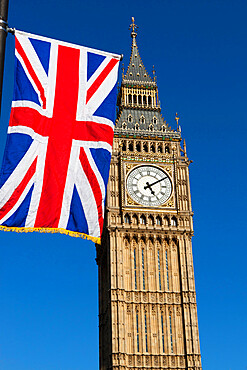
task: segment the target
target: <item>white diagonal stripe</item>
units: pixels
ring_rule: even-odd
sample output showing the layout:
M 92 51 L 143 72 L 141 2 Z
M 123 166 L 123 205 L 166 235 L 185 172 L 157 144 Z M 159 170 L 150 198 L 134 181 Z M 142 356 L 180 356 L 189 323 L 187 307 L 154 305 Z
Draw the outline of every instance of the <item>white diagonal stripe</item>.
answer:
M 96 176 L 97 180 L 101 190 L 102 200 L 102 216 L 104 216 L 104 208 L 105 190 L 105 185 L 101 174 L 92 156 L 91 152 L 89 148 L 84 147 L 84 149 L 91 167 L 92 169 L 92 170 Z
M 41 195 L 42 191 L 43 182 L 44 174 L 45 162 L 47 147 L 48 141 L 44 144 L 40 144 L 38 150 L 39 152 L 37 160 L 36 169 L 36 175 L 34 183 L 34 188 L 32 194 L 30 205 L 25 224 L 26 227 L 34 227 Z
M 112 58 L 108 57 L 106 57 L 99 66 L 96 70 L 92 75 L 88 81 L 87 82 L 86 87 L 87 91 L 95 81 L 105 68 L 108 64 Z
M 34 174 L 30 180 L 29 181 L 25 188 L 25 189 L 22 193 L 19 199 L 16 203 L 4 217 L 0 220 L 0 224 L 2 224 L 10 217 L 11 217 L 21 204 L 24 200 L 25 198 L 32 186 L 33 185 L 36 174 L 35 172 Z
M 32 45 L 28 37 L 18 34 L 16 36 L 22 47 L 27 57 L 31 64 L 34 71 L 43 87 L 46 92 L 47 89 L 48 81 L 48 77 L 41 62 L 40 61 L 33 46 Z
M 92 116 L 109 94 L 115 85 L 117 81 L 118 71 L 118 62 L 96 91 L 92 96 L 86 106 L 86 113 Z
M 94 122 L 105 125 L 110 126 L 114 131 L 115 126 L 113 122 L 111 120 L 104 117 L 97 116 L 93 116 L 91 117 L 93 121 Z
M 0 190 L 0 207 L 1 209 L 4 205 L 9 199 L 15 190 L 19 185 L 25 176 L 28 170 L 36 157 L 38 153 L 38 148 L 39 144 L 37 141 L 33 141 L 33 142 L 28 150 L 13 172 L 11 174 Z
M 100 237 L 100 230 L 98 218 L 98 213 L 97 206 L 93 192 L 89 182 L 80 162 L 78 164 L 78 169 L 76 179 L 76 186 L 83 208 L 87 222 L 89 235 L 95 237 Z
M 21 64 L 26 74 L 34 89 L 38 96 L 38 98 L 39 100 L 42 108 L 43 104 L 42 100 L 40 96 L 40 92 L 31 76 L 29 73 L 28 69 L 27 69 L 25 64 L 22 58 L 19 53 L 15 49 L 15 54 L 17 58 Z

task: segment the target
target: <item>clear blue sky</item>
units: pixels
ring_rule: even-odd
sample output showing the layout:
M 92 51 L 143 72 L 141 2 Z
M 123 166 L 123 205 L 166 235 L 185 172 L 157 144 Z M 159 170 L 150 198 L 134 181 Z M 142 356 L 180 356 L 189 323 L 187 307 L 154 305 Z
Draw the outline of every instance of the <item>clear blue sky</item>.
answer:
M 178 111 L 183 136 L 186 140 L 188 155 L 194 161 L 190 168 L 195 235 L 193 239 L 193 246 L 201 348 L 204 370 L 247 370 L 246 275 L 246 183 L 247 179 L 246 162 L 247 115 L 246 111 L 247 93 L 247 30 L 246 26 L 247 2 L 243 0 L 211 0 L 109 1 L 53 0 L 47 1 L 31 0 L 10 0 L 9 17 L 10 26 L 30 32 L 109 51 L 124 54 L 124 64 L 128 65 L 131 40 L 128 28 L 133 15 L 138 25 L 138 43 L 142 59 L 148 71 L 155 65 L 163 114 L 168 122 L 175 128 L 174 116 Z M 0 233 L 0 368 L 4 370 L 98 370 L 98 333 L 97 270 L 94 244 L 62 235 Z M 1 159 L 6 136 L 13 85 L 13 59 L 14 38 L 9 34 L 7 44 L 3 107 L 0 129 L 0 155 Z

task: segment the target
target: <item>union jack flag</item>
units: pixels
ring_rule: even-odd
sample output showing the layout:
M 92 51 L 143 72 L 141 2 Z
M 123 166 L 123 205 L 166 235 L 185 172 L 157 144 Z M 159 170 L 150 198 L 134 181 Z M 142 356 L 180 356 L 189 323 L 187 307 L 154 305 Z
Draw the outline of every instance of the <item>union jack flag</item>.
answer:
M 0 228 L 21 228 L 16 231 L 28 231 L 33 230 L 67 232 L 71 234 L 85 236 L 99 243 L 103 226 L 104 206 L 113 141 L 116 98 L 117 91 L 116 86 L 120 56 L 22 32 L 15 31 L 15 85 L 8 134 L 0 180 Z

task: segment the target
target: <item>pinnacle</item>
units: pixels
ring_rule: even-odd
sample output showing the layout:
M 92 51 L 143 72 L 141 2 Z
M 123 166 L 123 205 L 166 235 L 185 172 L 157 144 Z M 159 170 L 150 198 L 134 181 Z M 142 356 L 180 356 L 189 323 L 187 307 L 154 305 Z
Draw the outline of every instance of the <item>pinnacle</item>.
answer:
M 132 39 L 132 43 L 130 60 L 128 68 L 126 73 L 123 79 L 123 82 L 130 82 L 140 84 L 156 84 L 155 82 L 150 76 L 147 72 L 140 56 L 138 48 L 136 41 L 137 33 L 135 32 L 137 27 L 134 22 L 134 17 L 132 17 L 132 25 L 131 23 L 130 27 L 132 30 L 131 35 Z

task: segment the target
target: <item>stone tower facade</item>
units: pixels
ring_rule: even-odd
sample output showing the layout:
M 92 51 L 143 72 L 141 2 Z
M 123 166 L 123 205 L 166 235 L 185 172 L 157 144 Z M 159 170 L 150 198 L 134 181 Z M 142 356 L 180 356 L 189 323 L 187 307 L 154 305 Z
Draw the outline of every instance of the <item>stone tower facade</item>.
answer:
M 181 148 L 181 131 L 178 125 L 177 131 L 172 130 L 161 115 L 156 79 L 148 74 L 140 57 L 136 41 L 136 28 L 133 18 L 131 27 L 132 47 L 130 61 L 127 71 L 123 76 L 118 98 L 118 111 L 107 195 L 105 223 L 101 246 L 97 246 L 97 260 L 99 271 L 99 320 L 100 342 L 100 370 L 149 369 L 201 369 L 201 361 L 199 341 L 195 285 L 194 278 L 191 239 L 193 235 L 193 229 L 189 174 L 189 160 L 187 156 L 185 142 Z

